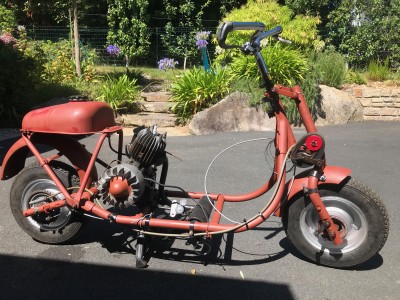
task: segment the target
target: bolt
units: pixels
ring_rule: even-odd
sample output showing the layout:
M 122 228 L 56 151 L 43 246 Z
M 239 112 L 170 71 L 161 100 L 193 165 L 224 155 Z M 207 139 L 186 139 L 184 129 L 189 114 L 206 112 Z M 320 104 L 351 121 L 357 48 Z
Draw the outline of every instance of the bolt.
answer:
M 324 221 L 323 223 L 325 227 L 330 227 L 331 223 L 328 221 Z

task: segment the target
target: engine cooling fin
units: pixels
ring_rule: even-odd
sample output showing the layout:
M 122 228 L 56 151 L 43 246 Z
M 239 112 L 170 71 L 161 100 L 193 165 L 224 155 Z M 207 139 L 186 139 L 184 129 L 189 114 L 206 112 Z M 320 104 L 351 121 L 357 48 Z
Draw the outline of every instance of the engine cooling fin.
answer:
M 143 128 L 134 135 L 132 139 L 131 143 L 126 146 L 126 152 L 129 158 L 138 163 L 139 163 L 139 168 L 146 168 L 152 165 L 160 165 L 164 162 L 166 155 L 165 149 L 166 147 L 166 134 L 158 134 L 154 126 L 149 128 Z
M 141 199 L 142 196 L 145 189 L 145 180 L 140 170 L 135 166 L 131 164 L 120 164 L 109 169 L 104 173 L 99 181 L 99 185 L 98 188 L 100 192 L 100 200 L 102 200 L 104 204 L 108 204 L 121 209 L 125 207 L 129 207 L 131 206 Z

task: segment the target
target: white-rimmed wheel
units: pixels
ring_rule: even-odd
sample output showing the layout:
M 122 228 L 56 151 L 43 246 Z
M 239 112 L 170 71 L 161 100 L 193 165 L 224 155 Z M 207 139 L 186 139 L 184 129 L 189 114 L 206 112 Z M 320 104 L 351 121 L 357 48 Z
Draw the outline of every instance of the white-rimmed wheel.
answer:
M 30 208 L 37 207 L 44 204 L 65 198 L 60 194 L 57 186 L 50 178 L 44 169 L 37 164 L 34 164 L 25 168 L 16 178 L 11 188 L 10 197 L 10 204 L 13 215 L 20 227 L 34 239 L 41 242 L 51 244 L 59 244 L 68 242 L 75 237 L 81 229 L 83 224 L 81 219 L 68 208 L 64 207 L 59 208 L 47 214 L 43 213 L 28 217 L 23 217 L 23 211 Z M 53 160 L 50 165 L 57 176 L 66 188 L 75 186 L 79 186 L 79 178 L 75 170 L 67 164 Z
M 320 189 L 320 196 L 338 230 L 344 241 L 341 245 L 334 245 L 321 226 L 319 216 L 311 202 L 307 197 L 302 197 L 290 203 L 283 220 L 284 225 L 287 235 L 296 248 L 305 256 L 316 263 L 332 267 L 351 267 L 363 263 L 379 252 L 385 243 L 389 232 L 389 222 L 387 212 L 382 202 L 376 194 L 360 182 L 350 179 L 345 185 L 323 185 Z

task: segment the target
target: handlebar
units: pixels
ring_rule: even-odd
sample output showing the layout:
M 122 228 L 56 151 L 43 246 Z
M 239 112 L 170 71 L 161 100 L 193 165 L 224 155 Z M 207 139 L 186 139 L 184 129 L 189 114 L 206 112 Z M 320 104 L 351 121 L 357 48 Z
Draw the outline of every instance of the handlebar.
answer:
M 265 25 L 263 23 L 259 22 L 235 22 L 227 21 L 220 26 L 217 33 L 217 40 L 220 47 L 224 49 L 235 48 L 240 48 L 240 46 L 238 45 L 227 45 L 225 42 L 228 34 L 233 31 L 238 30 L 254 30 L 257 32 L 261 32 L 265 29 Z
M 227 45 L 226 42 L 227 35 L 231 32 L 237 30 L 256 30 L 252 37 L 252 41 L 251 43 L 253 47 L 258 48 L 262 39 L 272 36 L 272 37 L 279 38 L 278 34 L 279 35 L 283 30 L 281 26 L 278 26 L 268 31 L 264 31 L 266 27 L 264 23 L 258 22 L 235 22 L 227 21 L 220 26 L 217 33 L 217 40 L 220 47 L 224 49 L 241 48 L 241 46 L 237 45 Z

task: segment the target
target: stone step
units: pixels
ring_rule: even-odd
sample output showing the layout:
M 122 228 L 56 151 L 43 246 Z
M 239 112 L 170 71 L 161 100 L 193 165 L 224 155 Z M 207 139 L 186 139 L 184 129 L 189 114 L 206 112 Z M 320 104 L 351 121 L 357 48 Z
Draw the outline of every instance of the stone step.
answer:
M 145 101 L 150 102 L 168 102 L 172 96 L 170 92 L 167 92 L 160 91 L 156 92 L 142 92 L 141 95 L 144 99 Z
M 153 83 L 146 85 L 143 89 L 142 91 L 145 92 L 156 92 L 165 91 L 165 87 L 162 84 L 158 83 Z
M 169 113 L 174 103 L 168 102 L 156 102 L 140 101 L 139 104 L 140 109 L 145 112 L 165 113 Z
M 176 124 L 176 116 L 172 114 L 160 113 L 156 113 L 143 112 L 136 114 L 122 115 L 117 118 L 117 122 L 125 126 L 149 126 L 156 125 L 160 127 L 174 127 Z

